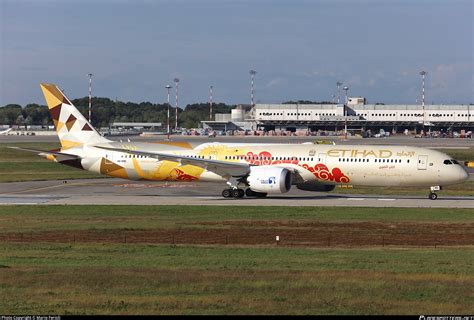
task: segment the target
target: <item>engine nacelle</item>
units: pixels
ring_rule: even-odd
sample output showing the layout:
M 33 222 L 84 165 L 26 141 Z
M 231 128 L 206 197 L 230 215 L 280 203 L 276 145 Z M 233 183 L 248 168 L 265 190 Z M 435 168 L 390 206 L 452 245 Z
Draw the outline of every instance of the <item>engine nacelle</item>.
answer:
M 325 184 L 318 182 L 303 182 L 305 183 L 297 184 L 297 188 L 301 190 L 308 191 L 324 192 L 328 192 L 334 190 L 336 186 L 335 185 Z
M 290 171 L 284 168 L 275 167 L 269 166 L 256 166 L 251 168 L 250 174 L 247 179 L 250 189 L 256 192 L 279 194 L 288 192 L 291 188 L 292 182 L 292 176 Z

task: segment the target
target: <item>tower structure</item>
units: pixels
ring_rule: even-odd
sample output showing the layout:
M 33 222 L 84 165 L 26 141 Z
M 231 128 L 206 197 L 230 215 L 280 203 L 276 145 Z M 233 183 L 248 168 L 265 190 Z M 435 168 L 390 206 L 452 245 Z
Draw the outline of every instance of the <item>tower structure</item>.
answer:
M 176 88 L 175 95 L 176 101 L 175 108 L 176 106 L 175 115 L 175 131 L 177 131 L 178 127 L 178 105 L 179 99 L 178 101 L 179 87 L 179 81 L 181 81 L 177 78 L 174 79 L 175 85 L 175 90 Z
M 251 77 L 251 105 L 253 106 L 255 105 L 254 100 L 254 78 L 257 73 L 255 70 L 250 70 L 249 73 Z

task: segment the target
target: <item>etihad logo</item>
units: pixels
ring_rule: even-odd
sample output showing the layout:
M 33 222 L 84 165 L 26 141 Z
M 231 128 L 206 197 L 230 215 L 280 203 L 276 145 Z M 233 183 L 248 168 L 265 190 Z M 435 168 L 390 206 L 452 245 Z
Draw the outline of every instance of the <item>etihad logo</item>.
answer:
M 365 150 L 347 149 L 332 149 L 327 152 L 327 156 L 334 157 L 370 157 L 368 156 L 379 158 L 388 158 L 392 156 L 392 151 L 388 150 L 370 150 L 363 149 Z
M 267 185 L 276 184 L 276 177 L 272 176 L 267 179 L 263 179 L 259 182 L 261 182 L 261 184 Z

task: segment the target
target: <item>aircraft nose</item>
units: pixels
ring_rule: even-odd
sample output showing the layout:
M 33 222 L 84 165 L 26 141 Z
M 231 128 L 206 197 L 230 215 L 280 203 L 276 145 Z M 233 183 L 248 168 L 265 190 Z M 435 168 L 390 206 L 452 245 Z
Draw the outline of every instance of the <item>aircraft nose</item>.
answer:
M 459 171 L 459 177 L 460 181 L 464 181 L 468 179 L 469 178 L 469 174 L 465 169 L 461 167 Z

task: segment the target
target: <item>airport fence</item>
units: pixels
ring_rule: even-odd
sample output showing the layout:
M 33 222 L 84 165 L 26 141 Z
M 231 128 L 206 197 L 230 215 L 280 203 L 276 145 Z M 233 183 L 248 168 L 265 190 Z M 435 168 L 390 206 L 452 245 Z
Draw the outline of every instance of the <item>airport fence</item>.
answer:
M 91 243 L 116 244 L 150 244 L 173 245 L 245 245 L 282 246 L 289 247 L 293 246 L 312 247 L 388 247 L 392 246 L 403 247 L 413 246 L 424 247 L 457 246 L 474 246 L 474 233 L 456 234 L 437 234 L 401 233 L 379 234 L 340 234 L 303 232 L 286 232 L 282 230 L 276 231 L 265 230 L 252 232 L 223 229 L 202 230 L 194 229 L 184 230 L 131 230 L 124 231 L 110 230 L 59 231 L 12 233 L 6 233 L 0 234 L 0 242 L 27 243 L 48 243 L 83 244 Z

